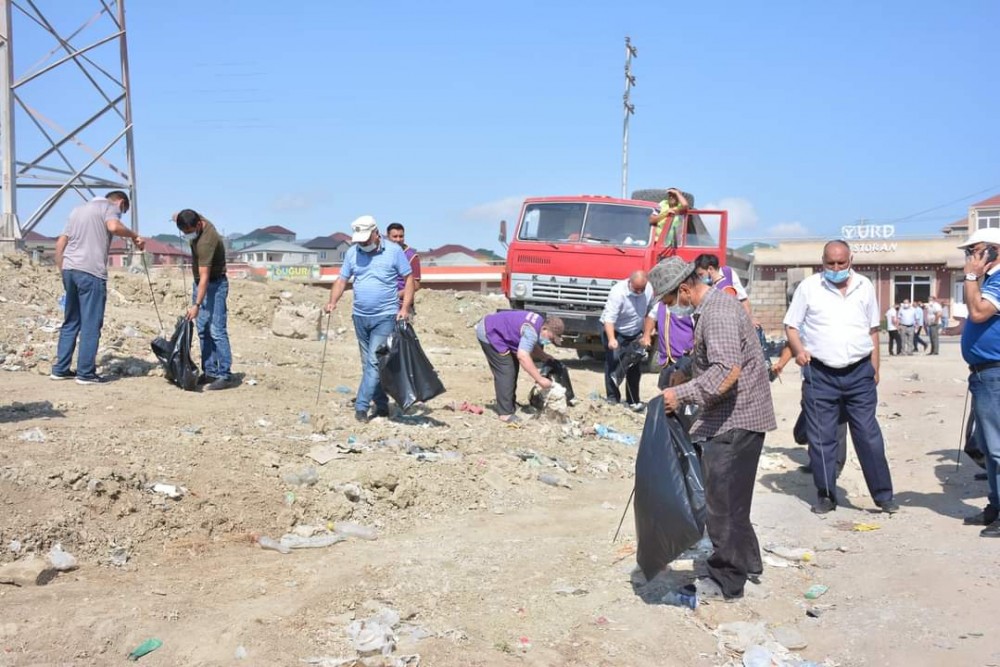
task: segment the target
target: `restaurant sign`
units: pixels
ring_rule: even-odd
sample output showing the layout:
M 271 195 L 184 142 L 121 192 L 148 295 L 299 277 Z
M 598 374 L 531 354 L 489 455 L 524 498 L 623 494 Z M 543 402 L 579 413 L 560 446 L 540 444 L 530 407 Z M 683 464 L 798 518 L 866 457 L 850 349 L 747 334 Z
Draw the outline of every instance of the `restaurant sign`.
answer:
M 850 244 L 852 252 L 859 253 L 884 252 L 893 252 L 897 250 L 897 243 L 888 241 L 895 236 L 895 229 L 893 225 L 882 225 L 861 224 L 857 225 L 849 225 L 841 227 L 841 237 Z

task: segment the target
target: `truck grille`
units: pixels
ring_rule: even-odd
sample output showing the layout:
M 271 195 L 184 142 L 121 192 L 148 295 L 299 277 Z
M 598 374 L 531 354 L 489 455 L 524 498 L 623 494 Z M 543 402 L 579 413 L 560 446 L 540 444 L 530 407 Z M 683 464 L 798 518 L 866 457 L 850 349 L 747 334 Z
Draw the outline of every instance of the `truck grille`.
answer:
M 583 305 L 591 307 L 603 307 L 609 297 L 610 285 L 592 285 L 577 283 L 569 283 L 545 281 L 533 281 L 532 286 L 532 300 L 541 301 L 555 302 L 568 307 Z

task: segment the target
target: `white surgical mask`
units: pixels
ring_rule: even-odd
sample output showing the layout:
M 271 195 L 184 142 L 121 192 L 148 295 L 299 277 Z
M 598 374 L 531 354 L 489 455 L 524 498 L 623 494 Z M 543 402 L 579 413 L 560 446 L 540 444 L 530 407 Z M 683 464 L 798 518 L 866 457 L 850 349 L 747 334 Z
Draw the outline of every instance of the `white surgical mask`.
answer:
M 198 233 L 199 232 L 195 231 L 193 232 L 185 233 L 183 234 L 183 238 L 188 241 L 192 241 L 196 239 L 198 237 Z
M 359 246 L 360 250 L 367 253 L 373 252 L 378 247 L 378 243 L 370 243 L 364 244 Z

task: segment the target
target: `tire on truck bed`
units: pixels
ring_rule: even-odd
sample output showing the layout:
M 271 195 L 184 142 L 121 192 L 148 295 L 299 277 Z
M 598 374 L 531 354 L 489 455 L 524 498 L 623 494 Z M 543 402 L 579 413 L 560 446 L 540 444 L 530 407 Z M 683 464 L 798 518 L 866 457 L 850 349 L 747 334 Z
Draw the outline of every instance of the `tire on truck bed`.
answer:
M 667 197 L 668 189 L 641 189 L 632 192 L 631 199 L 636 200 L 658 203 Z M 691 208 L 695 208 L 695 200 L 692 194 L 682 191 Z

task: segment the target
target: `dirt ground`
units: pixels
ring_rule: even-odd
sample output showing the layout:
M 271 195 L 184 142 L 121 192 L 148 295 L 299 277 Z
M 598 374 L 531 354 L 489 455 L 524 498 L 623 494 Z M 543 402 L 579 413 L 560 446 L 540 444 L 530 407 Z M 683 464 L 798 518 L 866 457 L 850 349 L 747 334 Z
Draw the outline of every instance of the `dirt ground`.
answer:
M 140 660 L 147 665 L 334 665 L 357 656 L 346 628 L 386 607 L 399 613 L 394 652 L 367 663 L 439 665 L 738 665 L 739 654 L 721 641 L 719 625 L 742 621 L 797 636 L 794 654 L 827 665 L 1000 665 L 995 633 L 997 546 L 960 521 L 983 505 L 986 487 L 967 458 L 956 470 L 955 456 L 966 391 L 966 374 L 955 339 L 944 340 L 941 355 L 883 359 L 879 409 L 901 514 L 875 514 L 853 451 L 840 483 L 845 500 L 838 511 L 820 518 L 810 513 L 812 479 L 797 469 L 807 456 L 790 438 L 801 386 L 791 367 L 772 387 L 780 429 L 767 435 L 752 512 L 761 544 L 811 549 L 811 560 L 796 564 L 770 555 L 761 581 L 738 603 L 703 602 L 695 611 L 656 603 L 634 572 L 634 529 L 630 512 L 617 543 L 611 540 L 631 489 L 636 448 L 594 436 L 598 422 L 638 438 L 644 417 L 595 399 L 603 383 L 600 368 L 563 349 L 580 402 L 570 409 L 571 424 L 532 418 L 519 429 L 448 406 L 492 403 L 491 376 L 470 327 L 480 316 L 506 304 L 499 296 L 424 290 L 418 296 L 416 330 L 449 391 L 414 414 L 356 424 L 349 403 L 361 372 L 347 303 L 334 315 L 318 403 L 322 341 L 279 338 L 270 332 L 271 313 L 278 304 L 321 304 L 326 291 L 304 286 L 233 281 L 230 296 L 230 329 L 241 386 L 217 393 L 185 393 L 165 381 L 148 345 L 159 329 L 144 275 L 112 275 L 100 366 L 116 380 L 102 387 L 48 379 L 58 333 L 60 283 L 53 269 L 4 266 L 0 275 L 0 569 L 37 564 L 56 543 L 79 560 L 79 568 L 0 587 L 0 665 L 103 665 L 118 662 L 149 637 L 164 645 Z M 379 537 L 283 554 L 259 548 L 254 539 L 343 521 L 376 528 Z M 176 271 L 154 276 L 153 291 L 168 329 L 186 301 L 186 277 Z M 174 500 L 150 489 L 155 482 L 183 486 L 187 493 Z M 305 455 L 326 445 L 334 458 L 322 466 Z M 803 595 L 814 583 L 830 587 L 823 597 L 808 601 Z M 644 376 L 643 393 L 655 393 L 655 375 Z M 554 474 L 561 486 L 542 484 L 539 473 Z M 525 402 L 529 384 L 522 379 L 518 398 Z M 690 576 L 681 562 L 671 577 Z

